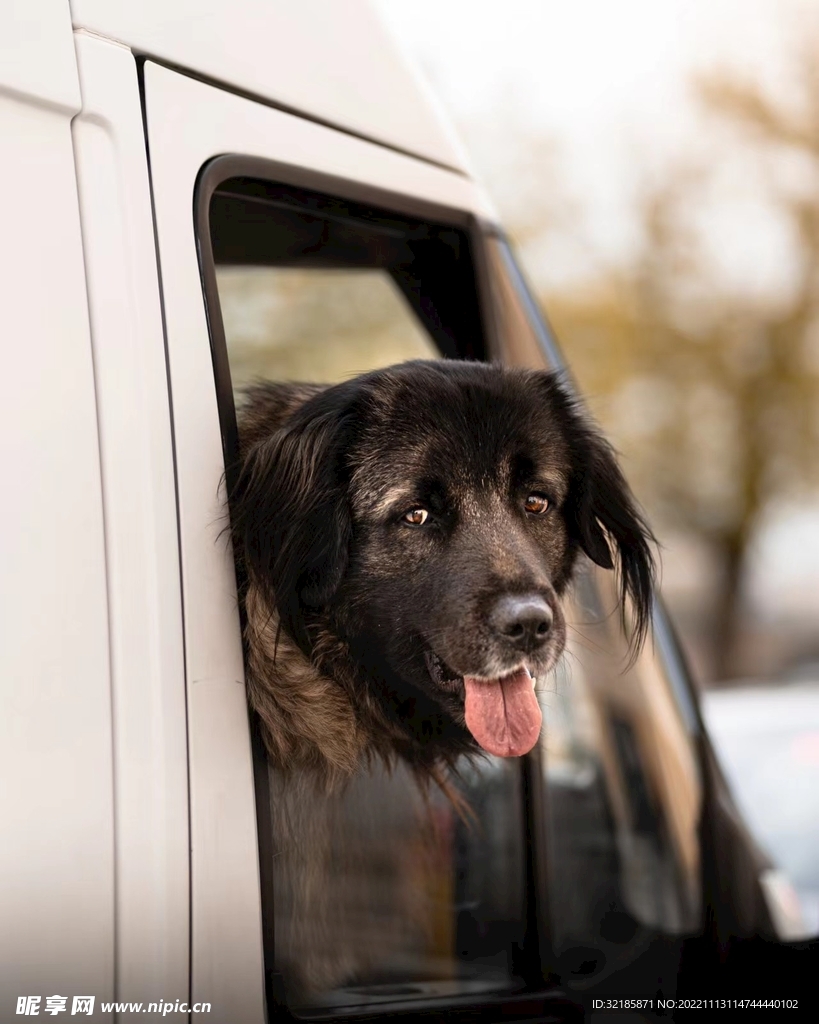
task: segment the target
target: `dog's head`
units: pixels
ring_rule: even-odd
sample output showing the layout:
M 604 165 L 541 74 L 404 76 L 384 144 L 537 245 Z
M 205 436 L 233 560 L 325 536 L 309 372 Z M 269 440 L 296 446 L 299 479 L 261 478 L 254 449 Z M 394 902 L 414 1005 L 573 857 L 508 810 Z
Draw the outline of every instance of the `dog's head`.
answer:
M 605 569 L 619 564 L 622 599 L 632 602 L 635 644 L 640 644 L 649 622 L 653 574 L 650 535 L 608 445 L 589 424 L 553 374 L 449 361 L 408 363 L 372 373 L 317 393 L 290 415 L 283 426 L 250 446 L 231 503 L 234 526 L 250 579 L 277 609 L 284 629 L 306 654 L 316 660 L 328 634 L 342 641 L 360 701 L 388 706 L 391 719 L 401 721 L 419 743 L 455 729 L 493 754 L 523 754 L 536 743 L 541 721 L 532 681 L 552 668 L 564 648 L 566 628 L 560 602 L 580 550 Z

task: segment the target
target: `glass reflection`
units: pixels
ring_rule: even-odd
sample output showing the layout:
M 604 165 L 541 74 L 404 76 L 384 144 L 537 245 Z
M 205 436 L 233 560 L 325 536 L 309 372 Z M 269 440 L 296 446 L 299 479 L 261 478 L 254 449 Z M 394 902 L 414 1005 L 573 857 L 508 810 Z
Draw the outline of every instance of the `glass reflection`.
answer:
M 519 765 L 492 759 L 475 766 L 462 765 L 457 791 L 470 808 L 461 815 L 440 791 L 422 792 L 408 770 L 399 766 L 391 774 L 379 768 L 355 779 L 342 793 L 323 795 L 303 791 L 271 770 L 271 797 L 274 826 L 274 898 L 276 965 L 283 978 L 289 1005 L 302 1009 L 351 1006 L 518 988 L 512 956 L 523 940 L 525 895 L 524 833 Z
M 571 978 L 599 977 L 601 971 L 625 965 L 656 934 L 676 935 L 695 931 L 699 925 L 699 852 L 697 831 L 702 795 L 698 768 L 683 719 L 662 666 L 649 643 L 630 667 L 612 577 L 585 563 L 568 604 L 569 639 L 565 656 L 541 698 L 544 715 L 543 746 L 547 784 L 550 843 L 550 899 L 553 945 Z

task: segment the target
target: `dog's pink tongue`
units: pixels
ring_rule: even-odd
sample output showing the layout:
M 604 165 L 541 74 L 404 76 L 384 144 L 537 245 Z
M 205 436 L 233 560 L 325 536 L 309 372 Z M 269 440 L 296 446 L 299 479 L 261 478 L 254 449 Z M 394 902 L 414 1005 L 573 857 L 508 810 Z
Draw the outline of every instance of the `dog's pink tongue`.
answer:
M 531 677 L 526 668 L 521 668 L 517 673 L 497 680 L 486 680 L 465 676 L 465 716 L 466 724 L 476 741 L 489 753 L 503 757 L 520 756 L 531 750 L 537 741 L 541 729 L 542 715 L 534 690 Z

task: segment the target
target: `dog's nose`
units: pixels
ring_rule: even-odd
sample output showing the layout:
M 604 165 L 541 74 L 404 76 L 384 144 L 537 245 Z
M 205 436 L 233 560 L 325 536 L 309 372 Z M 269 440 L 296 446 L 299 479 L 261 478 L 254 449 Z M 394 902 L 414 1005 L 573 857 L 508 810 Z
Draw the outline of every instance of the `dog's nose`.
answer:
M 507 595 L 498 600 L 489 616 L 490 624 L 495 631 L 521 648 L 531 648 L 541 645 L 547 638 L 551 630 L 553 619 L 552 610 L 543 598 L 536 594 L 527 595 Z

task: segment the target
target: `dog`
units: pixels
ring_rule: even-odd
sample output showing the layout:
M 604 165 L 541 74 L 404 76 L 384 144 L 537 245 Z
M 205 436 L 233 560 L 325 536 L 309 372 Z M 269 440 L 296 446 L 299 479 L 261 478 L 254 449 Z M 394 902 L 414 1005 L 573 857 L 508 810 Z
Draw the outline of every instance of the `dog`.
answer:
M 585 417 L 555 373 L 449 360 L 406 362 L 335 385 L 260 383 L 249 388 L 239 415 L 240 461 L 228 502 L 246 614 L 247 686 L 273 770 L 277 960 L 299 998 L 366 975 L 376 946 L 384 954 L 384 936 L 404 934 L 413 900 L 402 865 L 412 836 L 422 835 L 412 804 L 408 778 L 425 787 L 435 782 L 457 805 L 459 789 L 448 782 L 462 758 L 522 756 L 537 743 L 542 721 L 534 684 L 548 673 L 564 650 L 566 627 L 560 603 L 582 551 L 599 566 L 618 569 L 621 604 L 631 604 L 635 652 L 645 636 L 650 616 L 654 570 L 651 534 L 619 469 L 612 449 Z M 351 808 L 367 804 L 346 795 L 372 785 L 374 766 L 392 768 L 400 791 L 384 803 L 395 818 L 377 856 L 382 887 L 372 913 L 393 923 L 373 936 L 360 926 L 368 918 L 368 879 L 376 876 L 361 851 L 364 818 L 350 822 Z M 413 946 L 431 925 L 420 922 Z
M 586 419 L 555 374 L 474 362 L 413 360 L 334 385 L 263 383 L 249 389 L 240 419 L 241 466 L 229 500 L 236 548 L 245 572 L 249 698 L 260 719 L 270 761 L 285 770 L 306 769 L 331 787 L 374 759 L 404 762 L 421 775 L 433 775 L 465 754 L 523 755 L 536 743 L 541 723 L 533 683 L 553 667 L 565 645 L 565 623 L 560 604 L 580 552 L 609 570 L 619 563 L 621 596 L 632 603 L 635 645 L 643 641 L 650 614 L 653 578 L 652 537 L 608 444 Z

